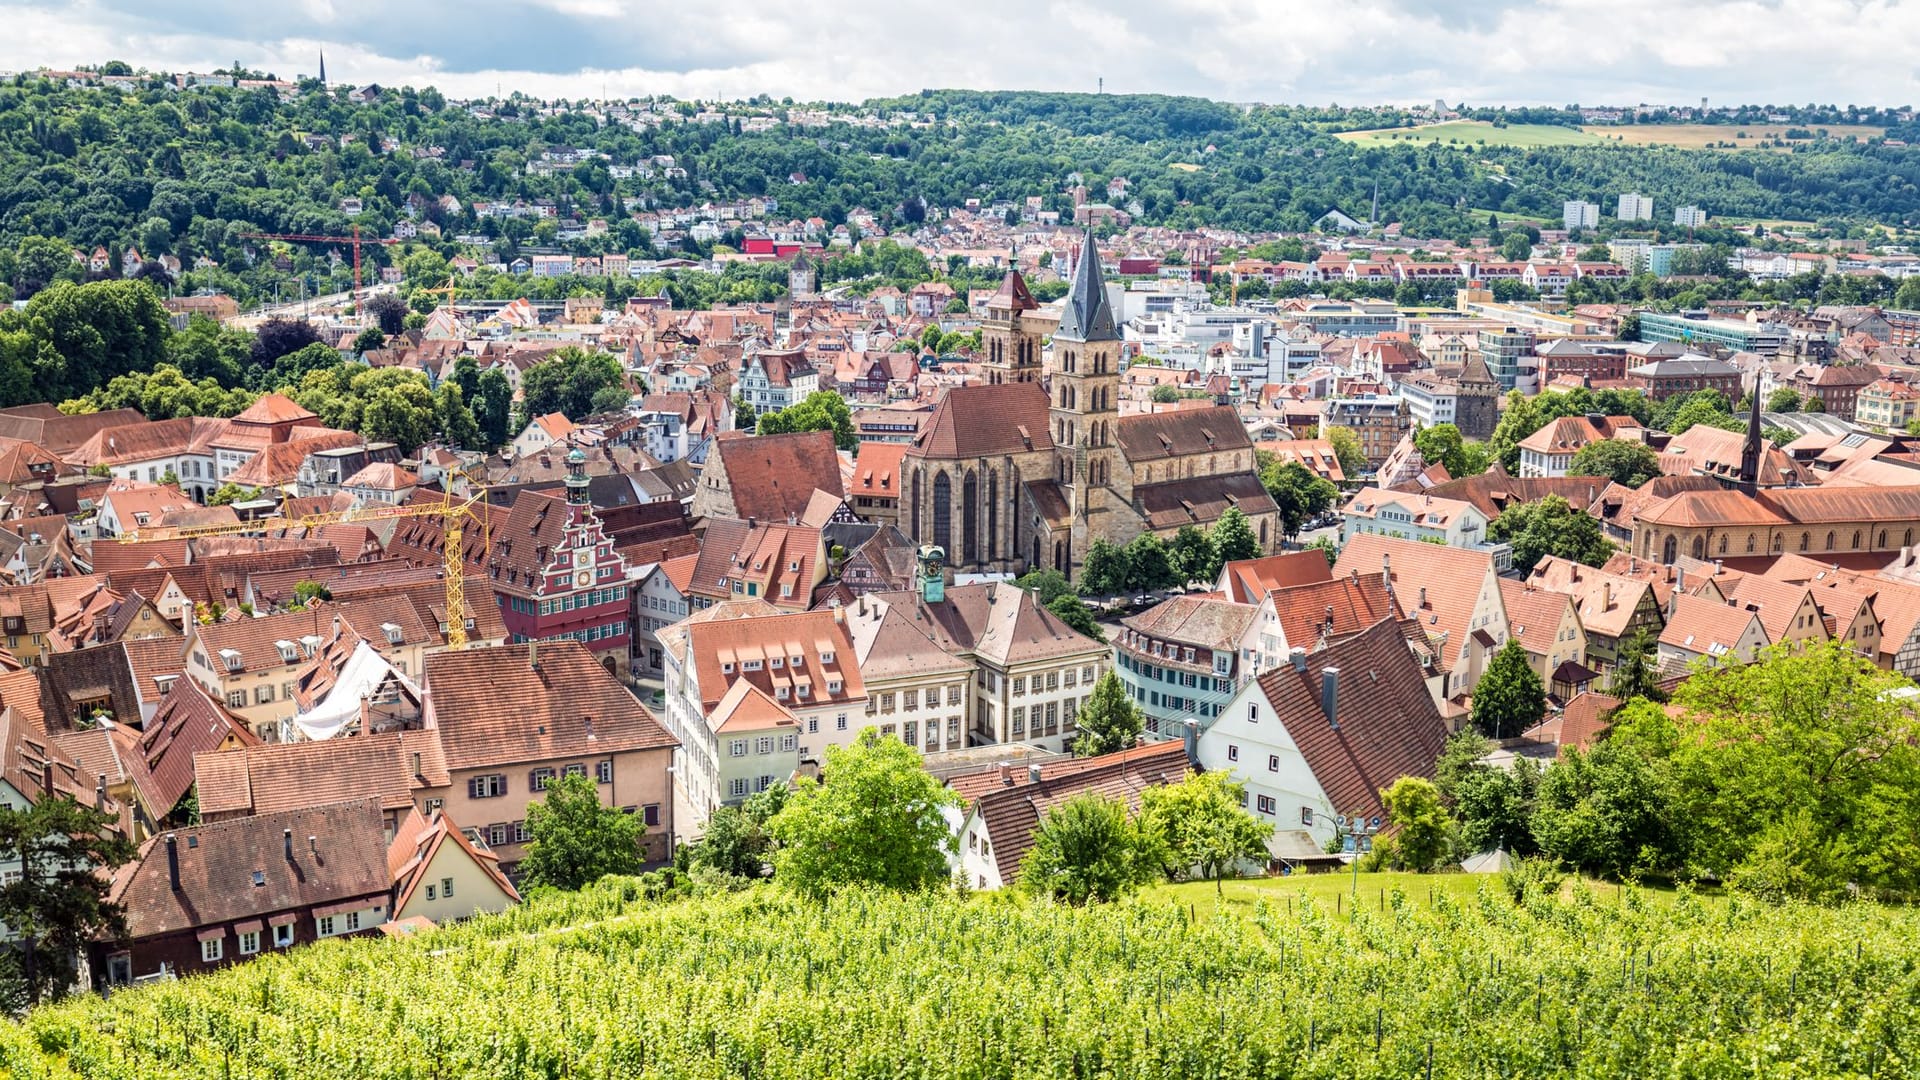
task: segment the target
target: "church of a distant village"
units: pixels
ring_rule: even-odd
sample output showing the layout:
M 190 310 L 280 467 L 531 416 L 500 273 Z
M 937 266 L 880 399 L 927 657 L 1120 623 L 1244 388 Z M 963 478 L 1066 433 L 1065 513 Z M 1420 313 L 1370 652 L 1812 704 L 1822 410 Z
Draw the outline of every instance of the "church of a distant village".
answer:
M 1144 531 L 1170 538 L 1183 526 L 1211 527 L 1230 506 L 1243 512 L 1264 549 L 1281 541 L 1279 509 L 1258 479 L 1254 448 L 1233 407 L 1221 406 L 1122 417 L 1117 413 L 1123 345 L 1091 231 L 1082 245 L 1058 325 L 1037 303 L 1017 270 L 1010 270 L 988 306 L 982 328 L 986 384 L 954 388 L 940 401 L 905 454 L 900 525 L 918 542 L 944 547 L 950 566 L 961 572 L 1012 572 L 1044 566 L 1076 574 L 1095 539 L 1123 545 Z

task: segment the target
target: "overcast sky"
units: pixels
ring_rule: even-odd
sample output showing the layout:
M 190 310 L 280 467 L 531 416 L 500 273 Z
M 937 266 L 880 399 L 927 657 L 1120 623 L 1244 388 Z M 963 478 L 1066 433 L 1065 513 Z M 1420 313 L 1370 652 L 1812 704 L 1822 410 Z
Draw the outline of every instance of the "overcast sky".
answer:
M 1101 76 L 1108 91 L 1194 94 L 1235 101 L 1361 104 L 1433 101 L 1510 104 L 1733 103 L 1907 104 L 1920 99 L 1920 0 L 975 0 L 934 4 L 918 0 L 731 0 L 696 4 L 678 0 L 77 0 L 65 3 L 1 2 L 0 68 L 16 70 L 119 59 L 158 70 L 199 70 L 239 62 L 286 77 L 314 73 L 321 47 L 334 82 L 435 85 L 454 97 L 517 90 L 541 96 L 777 96 L 844 101 L 937 88 L 1092 90 Z

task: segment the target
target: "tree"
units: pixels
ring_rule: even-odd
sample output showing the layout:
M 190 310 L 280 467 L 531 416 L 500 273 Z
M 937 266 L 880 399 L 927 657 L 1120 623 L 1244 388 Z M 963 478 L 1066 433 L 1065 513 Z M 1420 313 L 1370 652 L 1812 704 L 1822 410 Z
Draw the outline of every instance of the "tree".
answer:
M 1511 505 L 1490 523 L 1488 534 L 1493 540 L 1511 543 L 1513 550 L 1513 568 L 1523 576 L 1530 574 L 1537 563 L 1549 554 L 1597 567 L 1604 564 L 1614 547 L 1601 533 L 1598 519 L 1574 508 L 1560 495 L 1550 495 L 1534 502 Z
M 321 342 L 313 342 L 276 358 L 267 369 L 253 371 L 254 385 L 257 389 L 269 390 L 301 386 L 311 372 L 340 368 L 345 362 L 336 349 Z
M 958 799 L 920 766 L 920 754 L 897 739 L 869 727 L 850 746 L 828 746 L 821 778 L 801 777 L 783 809 L 768 822 L 767 829 L 778 845 L 774 858 L 777 879 L 814 898 L 848 885 L 871 885 L 908 890 L 934 887 L 948 880 L 948 856 L 955 844 L 942 811 Z
M 1045 605 L 1048 611 L 1057 616 L 1073 630 L 1104 645 L 1107 640 L 1093 612 L 1077 594 L 1067 592 L 1059 595 Z
M 1492 463 L 1492 455 L 1487 445 L 1466 441 L 1455 424 L 1443 423 L 1418 431 L 1415 435 L 1415 444 L 1425 462 L 1442 464 L 1449 475 L 1459 478 L 1477 475 L 1486 471 Z
M 1150 399 L 1156 403 L 1172 403 L 1177 401 L 1181 398 L 1178 389 L 1170 384 L 1159 384 L 1154 387 L 1150 394 Z
M 1652 478 L 1662 475 L 1658 455 L 1649 445 L 1638 441 L 1621 439 L 1598 439 L 1582 447 L 1573 454 L 1569 475 L 1604 477 L 1628 487 L 1637 488 Z
M 1657 642 L 1650 629 L 1643 626 L 1621 643 L 1608 688 L 1610 694 L 1624 702 L 1638 697 L 1657 702 L 1665 701 L 1666 695 L 1660 690 L 1657 666 Z
M 1717 406 L 1712 402 L 1696 399 L 1687 402 L 1676 410 L 1666 428 L 1672 435 L 1680 435 L 1694 426 L 1702 424 L 1732 431 L 1744 430 L 1745 424 L 1722 405 Z
M 1237 507 L 1228 507 L 1215 522 L 1209 538 L 1214 551 L 1214 565 L 1210 566 L 1209 580 L 1218 576 L 1220 566 L 1230 562 L 1257 558 L 1263 554 L 1262 547 L 1244 514 Z
M 1260 472 L 1261 481 L 1280 509 L 1283 531 L 1287 537 L 1296 536 L 1307 521 L 1329 510 L 1339 496 L 1339 489 L 1330 481 L 1315 474 L 1297 461 L 1282 461 L 1272 454 L 1266 454 Z
M 1330 536 L 1321 536 L 1304 545 L 1304 550 L 1319 550 L 1324 554 L 1330 566 L 1337 562 L 1339 550 L 1337 543 Z
M 1089 596 L 1111 596 L 1124 592 L 1130 575 L 1124 554 L 1121 549 L 1104 539 L 1096 539 L 1089 545 L 1081 571 L 1080 591 Z
M 1135 745 L 1144 730 L 1143 718 L 1116 673 L 1109 669 L 1099 680 L 1074 718 L 1080 733 L 1072 745 L 1075 756 L 1087 757 L 1120 751 Z
M 1089 790 L 1050 809 L 1033 835 L 1032 846 L 1020 863 L 1019 886 L 1028 892 L 1065 900 L 1074 905 L 1114 901 L 1162 875 L 1165 861 L 1164 842 L 1159 835 L 1129 817 L 1125 803 Z
M 1064 595 L 1074 595 L 1074 590 L 1065 575 L 1049 567 L 1030 571 L 1015 581 L 1016 587 L 1034 594 L 1036 602 L 1044 606 L 1050 605 L 1054 600 Z
M 320 335 L 307 320 L 282 317 L 273 317 L 262 322 L 256 330 L 249 357 L 255 372 L 261 374 L 272 371 L 280 358 L 321 342 Z M 272 384 L 255 383 L 257 387 L 266 388 Z
M 1539 851 L 1531 829 L 1536 808 L 1541 769 L 1535 760 L 1520 755 L 1507 769 L 1478 764 L 1458 779 L 1453 799 L 1460 849 L 1469 855 L 1499 849 L 1515 857 L 1527 857 Z
M 1653 761 L 1627 744 L 1608 739 L 1586 752 L 1570 747 L 1547 768 L 1540 782 L 1532 830 L 1543 853 L 1561 863 L 1588 873 L 1621 876 L 1635 872 L 1664 871 L 1679 865 L 1679 843 L 1672 824 L 1675 809 L 1670 802 L 1670 789 Z
M 1482 734 L 1495 739 L 1514 737 L 1538 724 L 1545 717 L 1546 697 L 1540 677 L 1532 669 L 1525 649 L 1517 639 L 1510 638 L 1495 655 L 1472 692 L 1471 713 L 1474 726 Z
M 1329 427 L 1326 431 L 1326 438 L 1332 448 L 1344 474 L 1350 481 L 1366 472 L 1369 464 L 1357 435 L 1350 429 L 1343 427 Z
M 229 480 L 207 496 L 206 506 L 223 506 L 253 498 L 257 493 Z
M 1777 387 L 1767 395 L 1764 412 L 1789 413 L 1800 411 L 1802 400 L 1800 393 L 1791 387 Z
M 572 419 L 582 418 L 607 405 L 610 399 L 601 396 L 603 391 L 612 391 L 620 404 L 626 400 L 625 375 L 618 360 L 606 352 L 589 352 L 573 345 L 555 351 L 551 357 L 528 368 L 522 377 L 521 425 L 536 417 L 558 412 Z
M 1391 855 L 1395 863 L 1404 868 L 1421 873 L 1431 872 L 1449 850 L 1452 823 L 1438 789 L 1431 780 L 1412 776 L 1402 776 L 1380 793 L 1389 821 L 1397 830 L 1392 839 Z
M 309 606 L 316 601 L 323 601 L 332 599 L 331 591 L 324 583 L 311 580 L 303 580 L 296 583 L 294 590 L 295 601 L 298 606 Z
M 1501 243 L 1502 258 L 1510 262 L 1526 261 L 1532 253 L 1532 242 L 1527 233 L 1517 230 L 1506 234 Z
M 512 398 L 512 387 L 505 374 L 496 366 L 479 375 L 476 382 L 479 391 L 472 400 L 474 416 L 480 430 L 481 445 L 489 449 L 502 445 L 511 438 Z
M 722 806 L 710 815 L 701 839 L 690 847 L 689 863 L 705 867 L 732 878 L 757 880 L 767 872 L 772 843 L 766 831 L 767 822 L 783 808 L 790 790 L 784 783 L 776 783 L 751 796 L 740 807 Z
M 378 326 L 369 326 L 358 333 L 352 344 L 353 351 L 357 354 L 363 355 L 368 352 L 383 348 L 386 342 L 386 336 Z
M 407 304 L 396 293 L 386 292 L 374 295 L 366 300 L 364 306 L 365 313 L 374 319 L 374 325 L 388 335 L 398 334 L 403 330 L 405 317 L 410 312 Z
M 543 800 L 529 805 L 526 820 L 531 837 L 519 867 L 530 887 L 544 886 L 573 891 L 591 884 L 608 875 L 627 875 L 639 872 L 643 862 L 640 844 L 645 828 L 642 817 L 602 803 L 595 780 L 585 774 L 563 776 L 550 781 Z
M 831 391 L 817 391 L 788 408 L 762 414 L 758 417 L 757 433 L 762 435 L 812 431 L 829 431 L 833 433 L 836 447 L 841 450 L 854 450 L 858 444 L 849 408 L 841 395 Z
M 1197 868 L 1202 877 L 1215 880 L 1218 894 L 1222 877 L 1243 862 L 1265 863 L 1269 856 L 1267 844 L 1274 827 L 1244 810 L 1244 787 L 1223 771 L 1191 775 L 1177 784 L 1146 788 L 1142 793 L 1142 821 L 1165 840 L 1169 870 L 1181 876 Z
M 1212 580 L 1209 571 L 1213 564 L 1213 552 L 1206 533 L 1195 525 L 1184 525 L 1177 531 L 1168 551 L 1168 556 L 1177 577 L 1182 584 L 1197 580 Z
M 1166 545 L 1152 532 L 1140 532 L 1121 550 L 1127 569 L 1127 589 L 1133 590 L 1151 591 L 1170 587 L 1178 582 L 1178 577 L 1173 568 Z
M 127 932 L 122 908 L 108 899 L 112 871 L 130 861 L 136 852 L 131 842 L 117 832 L 117 818 L 80 804 L 65 794 L 48 794 L 22 809 L 0 806 L 0 861 L 17 867 L 18 876 L 0 884 L 0 923 L 7 927 L 22 951 L 22 995 L 28 1005 L 64 991 L 75 980 L 74 960 L 98 937 L 121 937 Z

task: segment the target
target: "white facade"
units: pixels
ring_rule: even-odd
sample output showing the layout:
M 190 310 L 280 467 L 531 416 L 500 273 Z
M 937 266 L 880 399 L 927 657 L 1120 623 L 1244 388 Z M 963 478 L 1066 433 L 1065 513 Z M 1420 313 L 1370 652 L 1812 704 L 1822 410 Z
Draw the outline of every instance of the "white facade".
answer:
M 1396 394 L 1406 402 L 1410 419 L 1417 428 L 1424 429 L 1440 424 L 1455 424 L 1457 394 L 1450 382 L 1443 383 L 1422 378 L 1410 378 L 1398 381 L 1395 388 Z
M 1625 193 L 1620 196 L 1616 215 L 1619 220 L 1626 221 L 1652 220 L 1654 213 L 1654 203 L 1652 198 L 1635 193 Z
M 1458 500 L 1437 499 L 1429 495 L 1396 493 L 1365 487 L 1342 510 L 1341 540 L 1343 544 L 1356 534 L 1377 534 L 1395 538 L 1443 543 L 1449 547 L 1476 548 L 1486 543 L 1488 518 L 1471 503 Z
M 1257 680 L 1244 686 L 1209 729 L 1199 737 L 1197 755 L 1201 768 L 1207 772 L 1223 771 L 1246 789 L 1246 809 L 1261 821 L 1281 831 L 1306 831 L 1322 846 L 1334 838 L 1336 810 L 1295 743 L 1274 712 Z
M 658 631 L 683 619 L 691 612 L 689 600 L 674 584 L 658 563 L 633 568 L 630 572 L 638 583 L 628 591 L 634 602 L 634 613 L 631 622 L 634 631 L 632 660 L 634 671 L 657 675 L 664 672 L 663 650 L 658 637 Z
M 1568 229 L 1597 227 L 1599 219 L 1599 206 L 1595 203 L 1577 200 L 1570 200 L 1563 203 L 1563 224 Z
M 1704 227 L 1707 223 L 1707 213 L 1697 206 L 1683 206 L 1676 209 L 1674 217 L 1674 224 L 1684 227 Z

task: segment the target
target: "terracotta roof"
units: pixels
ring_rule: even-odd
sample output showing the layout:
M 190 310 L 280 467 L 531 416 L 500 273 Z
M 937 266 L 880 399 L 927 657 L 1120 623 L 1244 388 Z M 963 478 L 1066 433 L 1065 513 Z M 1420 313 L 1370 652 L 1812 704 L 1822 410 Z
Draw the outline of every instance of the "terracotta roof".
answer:
M 196 680 L 183 678 L 176 680 L 142 731 L 139 744 L 140 762 L 133 775 L 142 799 L 155 816 L 167 814 L 195 782 L 195 755 L 215 750 L 230 738 L 252 745 L 259 743 L 245 721 L 236 718 L 208 695 Z
M 1592 502 L 1597 491 L 1607 485 L 1607 481 L 1593 477 L 1513 477 L 1497 465 L 1483 474 L 1443 481 L 1423 490 L 1434 497 L 1465 501 L 1490 518 L 1496 517 L 1510 505 L 1540 500 L 1550 495 L 1560 495 L 1577 508 L 1585 508 Z
M 906 444 L 867 441 L 860 444 L 854 467 L 852 480 L 848 487 L 848 497 L 877 497 L 898 498 L 902 496 L 901 462 L 908 448 Z
M 1583 751 L 1590 750 L 1602 734 L 1611 726 L 1608 717 L 1621 703 L 1616 697 L 1594 691 L 1583 691 L 1570 700 L 1561 711 L 1554 713 L 1522 735 L 1526 740 L 1551 744 L 1562 749 L 1572 747 Z
M 844 494 L 839 460 L 831 432 L 819 431 L 717 440 L 710 452 L 721 458 L 738 518 L 784 522 L 803 513 L 816 488 L 837 495 Z
M 1288 645 L 1313 650 L 1323 641 L 1330 643 L 1363 631 L 1383 619 L 1400 618 L 1383 573 L 1361 574 L 1356 571 L 1331 580 L 1275 589 L 1270 593 Z
M 293 660 L 284 656 L 280 642 L 300 643 L 305 636 L 323 639 L 330 632 L 330 617 L 316 608 L 250 618 L 242 618 L 196 627 L 197 647 L 206 654 L 206 663 L 217 673 L 252 673 L 305 664 L 307 658 L 296 647 Z M 222 654 L 238 654 L 231 657 Z
M 1258 608 L 1203 596 L 1182 595 L 1171 598 L 1147 610 L 1126 618 L 1122 623 L 1126 628 L 1162 641 L 1169 641 L 1231 653 L 1236 652 L 1255 621 Z
M 1441 668 L 1451 670 L 1465 647 L 1473 613 L 1482 586 L 1494 570 L 1491 553 L 1389 538 L 1376 534 L 1356 534 L 1343 546 L 1334 571 L 1335 576 L 1380 574 L 1390 561 L 1395 602 L 1406 616 L 1417 618 L 1429 638 L 1435 641 Z
M 1797 621 L 1803 614 L 1820 615 L 1819 604 L 1812 599 L 1809 588 L 1803 584 L 1794 584 L 1757 575 L 1743 575 L 1727 588 L 1727 599 L 1734 605 L 1755 613 L 1760 619 L 1770 642 L 1784 641 L 1789 633 L 1798 628 Z
M 881 680 L 900 677 L 922 677 L 941 674 L 970 674 L 974 669 L 971 663 L 944 650 L 900 606 L 877 603 L 869 604 L 857 596 L 849 606 L 843 604 L 843 613 L 849 633 L 854 641 L 858 665 L 863 681 Z
M 520 901 L 520 894 L 499 866 L 499 859 L 493 852 L 480 848 L 467 838 L 463 830 L 441 811 L 436 811 L 431 821 L 422 818 L 417 811 L 411 811 L 396 830 L 387 854 L 389 874 L 394 883 L 396 898 L 392 909 L 396 912 L 405 909 L 443 846 L 451 844 L 458 848 L 513 902 Z
M 1252 448 L 1252 444 L 1235 410 L 1230 406 L 1215 406 L 1196 410 L 1123 416 L 1116 425 L 1115 438 L 1126 459 L 1135 464 L 1164 461 L 1170 458 Z
M 420 482 L 418 476 L 394 463 L 386 462 L 375 462 L 366 466 L 341 482 L 342 488 L 363 488 L 382 491 L 398 491 L 412 488 Z
M 750 682 L 778 701 L 783 693 L 791 708 L 862 701 L 867 695 L 853 640 L 844 624 L 830 611 L 813 611 L 700 622 L 689 627 L 687 635 L 690 662 L 696 672 L 705 710 L 713 711 L 736 682 Z M 792 662 L 796 656 L 802 660 L 797 669 Z M 836 692 L 830 687 L 837 681 L 841 688 Z
M 1286 663 L 1259 676 L 1258 685 L 1334 808 L 1342 814 L 1384 815 L 1379 793 L 1401 776 L 1431 777 L 1448 732 L 1425 682 L 1425 675 L 1395 620 L 1386 619 L 1355 636 L 1311 655 L 1305 672 Z M 1337 668 L 1335 724 L 1322 711 L 1323 671 Z
M 971 792 L 972 809 L 984 821 L 1002 882 L 1010 884 L 1017 879 L 1020 863 L 1032 845 L 1033 836 L 1049 811 L 1076 796 L 1092 793 L 1125 802 L 1131 810 L 1138 810 L 1145 789 L 1177 783 L 1190 771 L 1183 743 L 1177 741 L 1157 743 L 1096 757 L 1040 765 L 1040 780 L 1034 783 L 1026 769 L 1012 770 L 1019 782 L 1003 785 L 997 771 L 978 775 L 990 781 L 983 787 L 972 777 L 953 778 Z
M 434 771 L 425 762 L 431 732 L 417 732 L 404 743 L 400 732 L 390 732 L 296 743 L 260 744 L 229 751 L 196 753 L 192 759 L 202 815 L 271 813 L 347 798 L 374 797 L 383 810 L 401 810 L 413 805 L 414 793 L 434 778 L 409 772 L 410 752 L 422 752 L 422 774 Z
M 765 731 L 780 726 L 798 726 L 798 721 L 791 711 L 746 678 L 734 682 L 711 710 L 705 720 L 715 732 Z
M 1871 526 L 1879 522 L 1920 519 L 1920 486 L 1893 488 L 1845 487 L 1786 488 L 1762 491 L 1750 497 L 1736 490 L 1683 492 L 1642 511 L 1642 520 L 1669 527 L 1697 527 L 1714 525 L 1805 526 L 1811 529 L 1843 525 Z
M 276 393 L 267 393 L 261 395 L 253 404 L 232 419 L 244 424 L 290 424 L 317 419 L 317 415 L 286 396 Z
M 1228 562 L 1223 566 L 1221 580 L 1225 592 L 1235 603 L 1256 604 L 1271 590 L 1334 580 L 1332 570 L 1320 551 L 1297 551 L 1254 559 Z
M 1659 639 L 1661 644 L 1696 654 L 1717 655 L 1738 647 L 1752 625 L 1760 621 L 1755 613 L 1717 600 L 1677 594 L 1671 601 L 1671 613 Z
M 1621 437 L 1624 432 L 1640 432 L 1644 427 L 1632 416 L 1599 416 L 1590 419 L 1586 414 L 1554 418 L 1518 444 L 1520 449 L 1547 455 L 1569 455 L 1592 442 Z
M 1536 587 L 1528 583 L 1502 577 L 1499 583 L 1511 637 L 1520 641 L 1529 653 L 1545 656 L 1549 653 L 1556 641 L 1567 610 L 1573 603 L 1573 598 L 1567 593 Z
M 1022 276 L 1017 269 L 1010 268 L 997 289 L 987 303 L 987 307 L 991 310 L 1018 312 L 1036 309 L 1040 306 L 1029 290 Z
M 1089 654 L 1110 656 L 1109 648 L 1079 634 L 1034 600 L 1033 594 L 1005 583 L 949 586 L 941 603 L 927 604 L 919 593 L 909 591 L 874 593 L 867 600 L 899 606 L 922 631 L 951 655 L 973 654 L 987 658 L 1002 667 Z
M 437 726 L 449 770 L 564 757 L 671 748 L 678 744 L 613 674 L 601 665 L 582 642 L 552 641 L 429 654 L 424 677 L 431 726 Z M 537 643 L 537 668 L 531 665 Z
M 985 386 L 956 386 L 949 388 L 919 429 L 907 452 L 914 456 L 948 460 L 1053 450 L 1049 424 L 1049 406 L 1045 390 L 1035 382 L 1019 382 Z
M 1546 556 L 1535 568 L 1528 580 L 1537 587 L 1572 595 L 1583 627 L 1591 634 L 1617 639 L 1625 633 L 1651 586 L 1645 580 L 1611 573 L 1555 556 Z
M 116 872 L 110 896 L 126 908 L 129 936 L 136 939 L 363 898 L 384 907 L 391 883 L 386 862 L 387 842 L 380 808 L 376 799 L 359 799 L 223 821 L 155 836 L 142 845 L 138 858 Z M 174 838 L 181 888 L 171 888 L 167 838 Z M 293 836 L 291 859 L 284 852 L 283 836 Z

